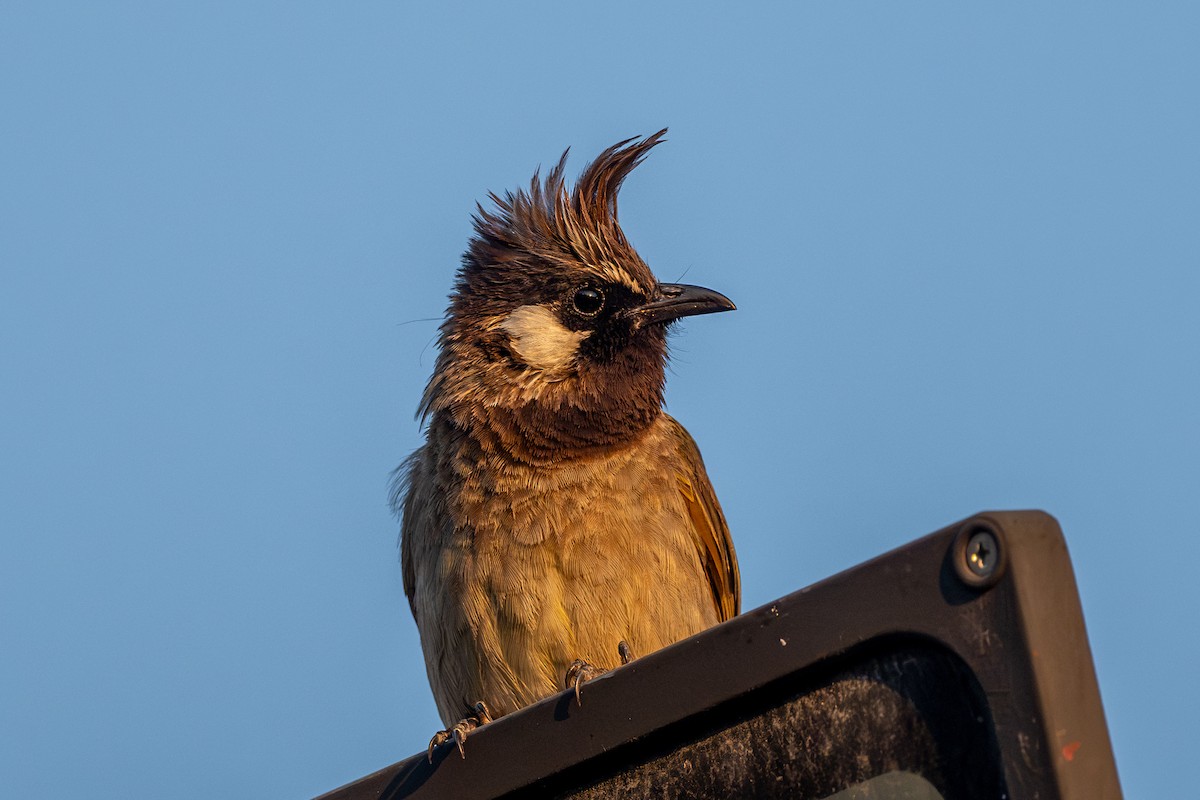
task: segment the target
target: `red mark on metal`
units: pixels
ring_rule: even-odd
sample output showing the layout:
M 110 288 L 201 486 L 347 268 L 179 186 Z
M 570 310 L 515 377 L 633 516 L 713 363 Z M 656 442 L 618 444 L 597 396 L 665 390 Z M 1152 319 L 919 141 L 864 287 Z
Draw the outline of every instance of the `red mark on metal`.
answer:
M 1068 761 L 1072 761 L 1081 746 L 1081 742 L 1075 741 L 1063 746 L 1061 751 L 1064 758 Z

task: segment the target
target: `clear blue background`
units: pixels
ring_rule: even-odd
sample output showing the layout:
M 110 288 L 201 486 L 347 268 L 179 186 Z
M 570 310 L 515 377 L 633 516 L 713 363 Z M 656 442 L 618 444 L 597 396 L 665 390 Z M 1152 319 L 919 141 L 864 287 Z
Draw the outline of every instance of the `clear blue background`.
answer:
M 571 145 L 572 173 L 607 144 L 670 125 L 670 138 L 627 183 L 621 212 L 628 235 L 661 277 L 716 287 L 737 301 L 738 312 L 686 322 L 675 341 L 668 407 L 698 439 L 736 537 L 749 609 L 984 508 L 1040 507 L 1058 515 L 1071 546 L 1120 772 L 1129 797 L 1185 796 L 1194 786 L 1198 599 L 1200 200 L 1200 13 L 1194 3 L 921 4 L 467 3 L 43 3 L 5 4 L 0 27 L 0 793 L 7 797 L 306 798 L 421 750 L 437 722 L 400 578 L 387 493 L 388 473 L 422 438 L 412 414 L 434 358 L 433 338 L 477 199 L 520 184 Z

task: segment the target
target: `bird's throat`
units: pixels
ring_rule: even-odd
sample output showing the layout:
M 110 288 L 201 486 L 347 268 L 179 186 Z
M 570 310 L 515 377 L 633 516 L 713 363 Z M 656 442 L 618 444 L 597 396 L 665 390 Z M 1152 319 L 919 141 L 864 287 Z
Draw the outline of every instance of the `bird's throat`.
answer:
M 478 404 L 455 410 L 451 424 L 477 444 L 481 453 L 493 458 L 531 465 L 544 466 L 569 463 L 575 460 L 605 456 L 637 444 L 662 413 L 661 387 L 654 386 L 626 394 L 592 397 L 587 405 L 532 402 L 514 406 Z

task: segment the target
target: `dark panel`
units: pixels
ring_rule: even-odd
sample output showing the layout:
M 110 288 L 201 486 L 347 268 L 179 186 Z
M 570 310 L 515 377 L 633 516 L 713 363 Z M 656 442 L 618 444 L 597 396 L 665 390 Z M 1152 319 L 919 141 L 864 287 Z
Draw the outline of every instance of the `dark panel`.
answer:
M 700 800 L 736 798 L 823 798 L 894 771 L 918 775 L 945 797 L 966 800 L 993 800 L 1006 794 L 998 748 L 984 694 L 965 665 L 954 656 L 929 644 L 896 642 L 863 649 L 842 660 L 841 669 L 815 667 L 723 707 L 654 734 L 574 772 L 569 771 L 535 787 L 539 793 L 588 800 L 607 798 L 696 798 Z M 590 775 L 610 770 L 615 773 L 580 791 L 562 791 L 562 787 L 584 784 Z

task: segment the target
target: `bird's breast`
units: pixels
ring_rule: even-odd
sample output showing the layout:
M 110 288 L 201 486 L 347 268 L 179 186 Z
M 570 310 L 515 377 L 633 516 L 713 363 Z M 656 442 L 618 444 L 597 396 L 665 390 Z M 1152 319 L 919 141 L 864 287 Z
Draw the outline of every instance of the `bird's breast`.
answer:
M 550 468 L 477 469 L 469 472 L 446 495 L 451 524 L 439 527 L 448 535 L 440 550 L 438 583 L 451 591 L 444 610 L 459 613 L 489 673 L 520 691 L 537 691 L 521 705 L 557 690 L 566 666 L 580 657 L 602 668 L 616 666 L 618 641 L 626 640 L 637 654 L 647 653 L 718 622 L 678 486 L 669 448 L 652 434 L 635 447 L 609 456 Z

